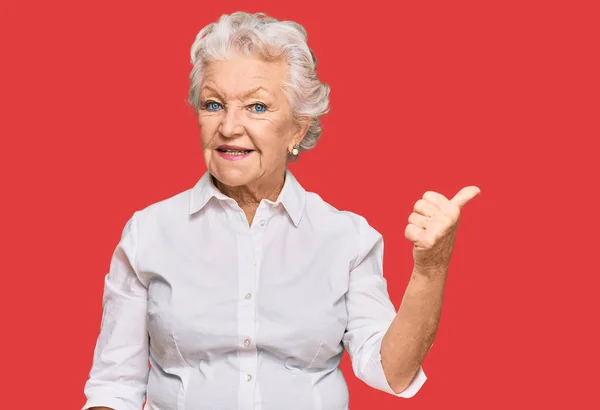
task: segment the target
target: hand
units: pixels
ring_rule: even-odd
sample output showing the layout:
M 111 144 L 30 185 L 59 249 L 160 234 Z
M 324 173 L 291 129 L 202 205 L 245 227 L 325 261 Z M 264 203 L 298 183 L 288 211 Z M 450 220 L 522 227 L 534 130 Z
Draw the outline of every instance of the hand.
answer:
M 461 209 L 472 199 L 481 192 L 477 186 L 469 186 L 462 189 L 450 200 L 441 194 L 431 191 L 426 191 L 422 198 L 415 203 L 414 212 L 410 214 L 405 232 L 405 237 L 414 243 L 413 252 L 415 267 L 425 271 L 440 269 L 444 270 L 448 268 L 456 235 Z

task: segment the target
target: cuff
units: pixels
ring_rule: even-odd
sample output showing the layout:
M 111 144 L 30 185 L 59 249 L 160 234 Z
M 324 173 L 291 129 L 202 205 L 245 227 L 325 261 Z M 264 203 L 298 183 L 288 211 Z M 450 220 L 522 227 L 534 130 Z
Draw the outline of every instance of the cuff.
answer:
M 374 379 L 373 382 L 378 389 L 383 391 L 396 397 L 409 398 L 413 397 L 418 392 L 425 382 L 428 379 L 420 365 L 417 373 L 407 388 L 400 393 L 396 393 L 389 384 L 385 376 L 381 362 L 381 356 L 377 354 L 373 375 Z
M 113 397 L 90 397 L 87 401 L 81 410 L 86 410 L 92 407 L 107 407 L 116 410 L 129 410 L 131 407 L 125 404 L 121 399 Z
M 140 410 L 142 406 L 143 402 L 123 395 L 122 392 L 116 392 L 110 389 L 100 389 L 96 388 L 95 391 L 86 391 L 87 400 L 85 404 L 80 410 L 87 410 L 91 407 L 107 407 L 116 410 Z

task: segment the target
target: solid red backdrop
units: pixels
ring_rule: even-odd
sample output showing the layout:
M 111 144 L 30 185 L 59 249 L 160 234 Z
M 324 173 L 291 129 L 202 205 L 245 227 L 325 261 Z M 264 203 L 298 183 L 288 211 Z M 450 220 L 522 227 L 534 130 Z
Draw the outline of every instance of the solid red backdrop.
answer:
M 331 87 L 332 111 L 324 117 L 324 135 L 316 148 L 291 167 L 303 185 L 339 208 L 359 213 L 385 235 L 385 271 L 393 303 L 399 304 L 411 271 L 411 245 L 402 235 L 414 202 L 428 189 L 452 196 L 465 185 L 477 184 L 483 192 L 465 207 L 453 256 L 440 330 L 423 367 L 429 379 L 417 396 L 405 401 L 371 389 L 353 377 L 347 356 L 342 365 L 350 387 L 351 409 L 414 409 L 597 408 L 598 322 L 598 261 L 592 258 L 598 246 L 598 152 L 590 142 L 599 137 L 599 49 L 598 14 L 593 2 L 506 1 L 404 2 L 393 6 L 381 0 L 353 5 L 320 1 L 207 2 L 63 1 L 3 1 L 0 5 L 2 149 L 3 221 L 2 363 L 5 377 L 2 408 L 78 409 L 84 403 L 83 390 L 100 324 L 103 278 L 124 224 L 133 211 L 192 187 L 204 170 L 195 118 L 186 105 L 190 46 L 198 30 L 224 13 L 240 10 L 259 11 L 303 23 L 319 60 L 318 73 Z

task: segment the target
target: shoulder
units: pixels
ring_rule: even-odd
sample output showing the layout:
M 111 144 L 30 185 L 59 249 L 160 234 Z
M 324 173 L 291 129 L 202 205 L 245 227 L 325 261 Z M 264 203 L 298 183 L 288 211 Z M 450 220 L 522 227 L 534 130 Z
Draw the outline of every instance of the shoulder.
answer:
M 308 217 L 312 220 L 321 220 L 325 222 L 342 225 L 348 229 L 359 233 L 366 230 L 370 230 L 374 229 L 369 223 L 366 217 L 353 211 L 341 209 L 326 201 L 317 193 L 306 190 L 306 207 L 305 211 Z
M 365 216 L 350 210 L 343 210 L 326 201 L 318 194 L 314 192 L 306 191 L 306 202 L 305 215 L 309 224 L 314 227 L 321 229 L 333 230 L 342 237 L 350 239 L 357 247 L 357 259 L 363 258 L 365 252 L 383 241 L 383 237 L 379 231 L 373 227 Z
M 136 229 L 141 231 L 139 235 L 153 231 L 164 229 L 168 227 L 174 227 L 188 220 L 190 199 L 192 188 L 177 192 L 170 196 L 155 201 L 142 206 L 135 209 L 127 225 L 134 224 Z
M 339 225 L 351 230 L 358 230 L 366 224 L 369 225 L 365 217 L 353 211 L 341 209 L 326 201 L 318 194 L 314 192 L 306 191 L 306 206 L 305 210 L 307 218 L 313 221 L 318 221 L 330 224 Z

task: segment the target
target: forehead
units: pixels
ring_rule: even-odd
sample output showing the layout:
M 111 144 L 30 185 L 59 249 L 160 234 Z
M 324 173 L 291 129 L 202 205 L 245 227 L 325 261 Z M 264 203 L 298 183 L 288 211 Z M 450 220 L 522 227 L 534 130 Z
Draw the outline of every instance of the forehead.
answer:
M 243 56 L 237 55 L 226 60 L 220 61 L 215 61 L 208 64 L 205 69 L 203 82 L 201 88 L 201 92 L 216 91 L 227 98 L 237 98 L 250 91 L 260 88 L 261 92 L 265 92 L 275 95 L 282 93 L 282 86 L 287 70 L 287 66 L 283 60 L 269 61 L 265 61 L 257 57 Z

